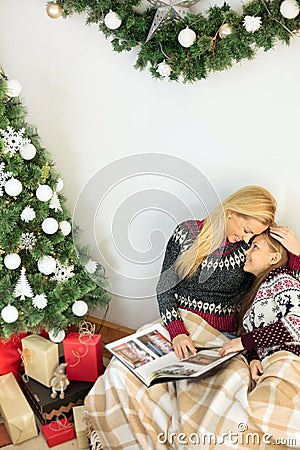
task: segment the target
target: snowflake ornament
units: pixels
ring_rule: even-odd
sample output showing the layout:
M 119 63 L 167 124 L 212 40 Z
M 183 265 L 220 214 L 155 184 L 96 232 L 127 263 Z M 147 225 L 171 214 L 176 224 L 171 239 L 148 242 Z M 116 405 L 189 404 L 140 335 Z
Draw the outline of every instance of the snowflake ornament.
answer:
M 35 308 L 40 309 L 44 309 L 47 305 L 48 302 L 47 297 L 43 294 L 38 294 L 40 295 L 36 295 L 32 300 L 32 304 Z
M 249 16 L 245 16 L 243 23 L 243 25 L 245 28 L 247 32 L 251 32 L 253 33 L 255 32 L 261 27 L 262 21 L 261 17 Z
M 23 221 L 27 223 L 35 219 L 36 215 L 36 214 L 33 208 L 29 206 L 26 206 L 22 212 L 20 216 L 22 221 Z
M 85 265 L 84 267 L 87 272 L 92 274 L 95 273 L 95 272 L 97 268 L 98 264 L 97 262 L 92 260 L 93 259 L 89 259 L 89 260 Z
M 71 278 L 75 275 L 73 271 L 74 270 L 74 266 L 63 266 L 59 263 L 57 261 L 57 266 L 54 272 L 54 276 L 50 279 L 60 282 L 62 282 L 66 281 Z
M 26 251 L 31 250 L 32 250 L 37 240 L 33 232 L 30 233 L 26 232 L 28 233 L 22 233 L 21 238 L 21 243 L 20 247 L 21 249 L 25 249 Z
M 5 164 L 3 161 L 0 165 L 0 196 L 3 196 L 4 192 L 3 189 L 8 179 L 12 177 L 12 173 L 8 171 L 9 172 L 5 172 L 4 170 L 5 168 Z
M 5 147 L 4 148 L 4 153 L 9 153 L 10 157 L 14 156 L 16 152 L 21 150 L 25 144 L 31 143 L 30 139 L 22 137 L 25 131 L 25 128 L 21 128 L 21 129 L 17 131 L 12 128 L 13 127 L 8 126 L 6 130 L 0 129 L 0 133 L 2 136 L 4 143 Z

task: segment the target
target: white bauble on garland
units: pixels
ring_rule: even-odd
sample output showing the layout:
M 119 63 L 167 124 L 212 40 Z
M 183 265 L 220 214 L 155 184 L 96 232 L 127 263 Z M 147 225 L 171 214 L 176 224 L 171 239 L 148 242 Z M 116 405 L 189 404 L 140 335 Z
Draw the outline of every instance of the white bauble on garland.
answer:
M 61 221 L 59 224 L 60 229 L 63 235 L 66 236 L 70 233 L 72 229 L 71 224 L 67 221 Z
M 4 263 L 5 267 L 11 270 L 14 270 L 18 268 L 21 264 L 21 260 L 20 256 L 16 253 L 10 253 L 12 254 L 7 254 L 4 259 Z
M 3 308 L 1 312 L 1 316 L 4 322 L 8 323 L 12 323 L 15 322 L 18 318 L 18 309 L 11 305 L 7 305 L 7 306 Z
M 6 82 L 7 88 L 7 95 L 12 98 L 13 97 L 18 97 L 20 94 L 22 90 L 22 87 L 19 81 L 17 80 L 15 80 L 11 79 L 13 80 L 9 80 Z
M 25 143 L 20 149 L 19 153 L 21 154 L 22 158 L 26 160 L 30 160 L 34 158 L 36 154 L 36 150 L 35 146 L 31 143 Z
M 169 77 L 172 71 L 172 68 L 164 61 L 158 64 L 156 71 L 164 78 L 165 78 Z
M 61 342 L 64 340 L 65 336 L 65 331 L 61 329 L 59 330 L 56 328 L 54 328 L 49 331 L 49 338 L 52 342 L 57 343 Z
M 80 316 L 84 316 L 87 312 L 88 310 L 88 306 L 86 302 L 81 300 L 78 300 L 74 302 L 72 306 L 72 310 L 73 314 L 80 317 Z
M 42 223 L 42 230 L 47 234 L 53 234 L 57 231 L 59 226 L 57 221 L 55 218 L 49 217 L 50 218 L 46 218 Z
M 46 255 L 39 259 L 37 265 L 38 263 L 38 270 L 42 273 L 46 275 L 49 275 L 55 271 L 56 267 L 56 261 L 52 256 Z
M 291 19 L 293 19 L 297 17 L 300 11 L 299 5 L 298 4 L 296 0 L 284 0 L 281 4 L 280 8 L 280 12 L 284 18 Z
M 10 178 L 5 184 L 4 188 L 6 193 L 10 196 L 18 196 L 22 191 L 22 184 L 19 180 L 15 178 Z
M 36 196 L 40 201 L 45 202 L 51 199 L 53 194 L 52 188 L 50 186 L 46 185 L 41 185 L 37 188 L 36 192 Z
M 106 27 L 112 30 L 118 29 L 121 26 L 122 22 L 121 18 L 118 15 L 118 14 L 111 10 L 105 15 L 104 22 L 106 26 Z
M 187 26 L 185 29 L 181 30 L 179 34 L 178 35 L 178 40 L 180 44 L 181 45 L 186 48 L 187 48 L 194 44 L 194 43 L 196 39 L 196 33 L 191 29 Z

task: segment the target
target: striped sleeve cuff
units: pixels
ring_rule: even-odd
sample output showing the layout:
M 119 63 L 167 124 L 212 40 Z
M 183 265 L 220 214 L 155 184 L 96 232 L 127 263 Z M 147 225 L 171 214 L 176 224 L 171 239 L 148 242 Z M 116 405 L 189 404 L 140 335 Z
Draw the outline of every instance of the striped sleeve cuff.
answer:
M 171 340 L 175 339 L 173 338 L 180 334 L 184 334 L 189 335 L 189 333 L 186 329 L 182 321 L 180 320 L 177 320 L 173 321 L 167 325 L 167 329 L 170 335 Z

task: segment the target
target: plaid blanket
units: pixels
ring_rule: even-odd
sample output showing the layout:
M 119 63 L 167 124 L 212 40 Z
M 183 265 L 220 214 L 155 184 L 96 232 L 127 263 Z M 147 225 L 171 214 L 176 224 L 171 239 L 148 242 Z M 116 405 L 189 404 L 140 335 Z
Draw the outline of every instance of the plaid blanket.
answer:
M 100 448 L 117 450 L 126 449 L 130 450 L 207 449 L 266 449 L 300 448 L 300 358 L 288 351 L 279 351 L 263 360 L 264 372 L 256 386 L 251 380 L 248 364 L 243 355 L 239 354 L 213 373 L 195 381 L 182 380 L 174 382 L 160 384 L 147 388 L 121 363 L 113 358 L 106 371 L 97 381 L 85 400 L 87 418 L 93 439 L 92 449 Z M 197 346 L 219 344 L 228 340 L 198 316 L 182 310 L 181 313 L 187 328 Z

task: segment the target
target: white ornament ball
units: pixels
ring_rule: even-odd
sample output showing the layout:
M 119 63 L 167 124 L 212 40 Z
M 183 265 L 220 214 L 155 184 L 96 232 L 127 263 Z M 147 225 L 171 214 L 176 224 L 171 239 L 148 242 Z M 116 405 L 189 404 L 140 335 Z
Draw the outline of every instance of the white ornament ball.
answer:
M 4 322 L 8 323 L 12 323 L 16 321 L 18 318 L 18 311 L 14 306 L 8 305 L 7 306 L 3 308 L 1 312 L 1 316 Z
M 41 185 L 37 188 L 36 192 L 36 196 L 40 201 L 45 202 L 51 199 L 53 194 L 53 192 L 50 186 L 46 185 Z
M 30 160 L 34 158 L 36 154 L 36 149 L 34 145 L 30 143 L 26 143 L 20 149 L 19 153 L 21 154 L 22 158 L 26 160 Z
M 20 265 L 21 264 L 21 260 L 20 256 L 16 253 L 13 253 L 6 255 L 4 259 L 4 263 L 5 267 L 11 270 L 17 269 Z
M 64 187 L 64 183 L 62 179 L 60 177 L 57 181 L 56 190 L 56 192 L 58 192 L 62 191 Z
M 17 196 L 21 193 L 22 189 L 22 184 L 19 180 L 15 178 L 10 178 L 5 184 L 5 192 L 10 196 Z
M 59 330 L 55 328 L 54 328 L 49 331 L 49 338 L 52 342 L 57 343 L 61 342 L 64 340 L 65 336 L 65 331 L 61 329 L 62 330 Z
M 72 228 L 69 222 L 67 221 L 61 221 L 59 224 L 60 229 L 63 235 L 66 236 L 71 233 Z
M 164 61 L 158 64 L 156 71 L 159 73 L 160 77 L 161 75 L 164 79 L 165 78 L 169 77 L 172 71 L 172 68 Z
M 87 303 L 81 300 L 78 300 L 77 302 L 76 300 L 72 306 L 72 310 L 73 314 L 80 317 L 80 316 L 84 316 L 87 312 L 88 311 L 88 307 Z
M 42 223 L 42 230 L 47 234 L 53 234 L 57 231 L 59 226 L 57 221 L 55 218 L 49 217 L 50 218 L 46 218 Z
M 297 17 L 300 11 L 299 5 L 298 4 L 296 0 L 284 0 L 281 4 L 280 8 L 280 12 L 282 15 L 284 17 L 288 19 L 292 19 Z
M 105 15 L 104 22 L 107 28 L 114 30 L 119 28 L 122 22 L 121 18 L 118 15 L 118 14 L 111 10 Z
M 19 81 L 15 80 L 9 80 L 6 82 L 7 88 L 7 92 L 6 92 L 9 97 L 18 97 L 20 94 L 22 90 L 22 87 Z
M 181 30 L 179 34 L 178 35 L 178 40 L 180 44 L 184 47 L 189 47 L 194 44 L 194 43 L 196 39 L 196 34 L 193 30 L 188 27 L 184 28 L 186 29 Z
M 55 271 L 56 267 L 56 260 L 51 256 L 46 255 L 39 259 L 37 265 L 38 263 L 38 270 L 42 273 L 46 275 L 49 275 Z

